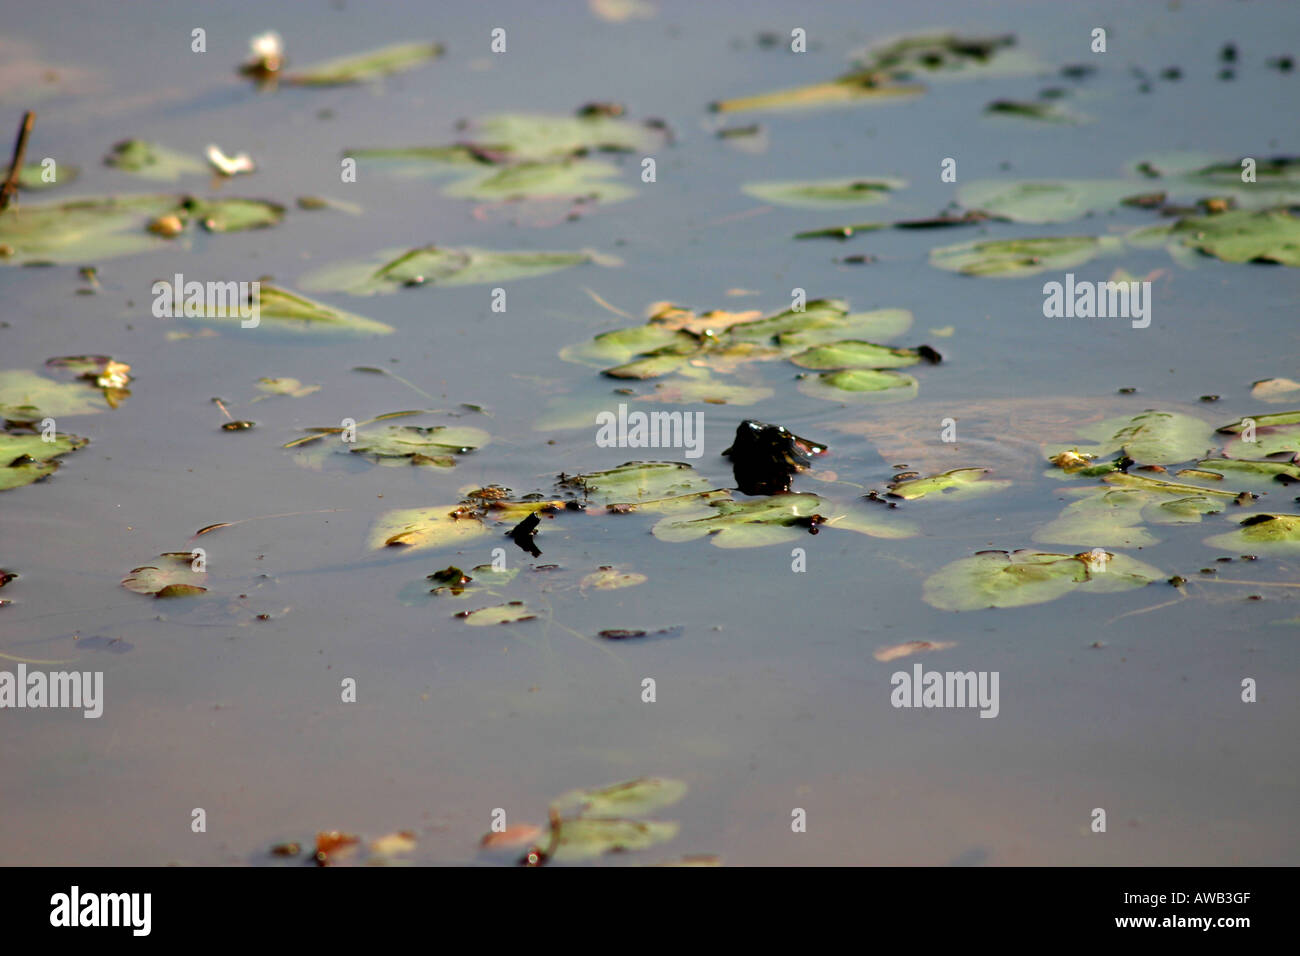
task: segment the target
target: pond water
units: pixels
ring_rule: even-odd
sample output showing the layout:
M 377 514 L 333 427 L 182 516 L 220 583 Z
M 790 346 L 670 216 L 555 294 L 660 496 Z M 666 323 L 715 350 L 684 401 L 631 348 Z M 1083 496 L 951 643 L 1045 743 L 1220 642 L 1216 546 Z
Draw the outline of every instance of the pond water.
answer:
M 58 418 L 58 430 L 91 439 L 49 478 L 0 495 L 0 566 L 19 575 L 0 591 L 0 667 L 103 672 L 104 716 L 55 709 L 0 712 L 0 861 L 11 864 L 272 864 L 271 846 L 336 830 L 369 838 L 411 830 L 414 863 L 513 863 L 521 849 L 479 850 L 499 807 L 511 823 L 546 824 L 548 802 L 566 791 L 651 775 L 685 782 L 685 796 L 651 816 L 681 824 L 673 840 L 589 861 L 617 866 L 708 854 L 728 864 L 1289 864 L 1297 859 L 1300 548 L 1234 550 L 1203 543 L 1250 513 L 1300 512 L 1286 484 L 1250 485 L 1262 498 L 1183 523 L 1146 525 L 1151 544 L 1041 540 L 1042 529 L 1098 480 L 1052 472 L 1043 446 L 1097 443 L 1087 426 L 1160 408 L 1217 426 L 1300 406 L 1262 401 L 1251 383 L 1297 375 L 1300 270 L 1146 245 L 1016 278 L 962 275 L 930 264 L 931 249 L 976 240 L 1071 235 L 1120 237 L 1173 219 L 1117 202 L 1071 222 L 997 222 L 794 240 L 800 230 L 933 217 L 977 179 L 1131 180 L 1133 194 L 1166 187 L 1130 170 L 1133 160 L 1178 149 L 1221 161 L 1300 154 L 1294 114 L 1300 75 L 1265 61 L 1300 54 L 1300 19 L 1293 4 L 897 4 L 661 3 L 618 23 L 580 4 L 319 4 L 0 4 L 0 124 L 37 112 L 26 160 L 80 166 L 77 182 L 23 194 L 3 218 L 71 197 L 167 192 L 274 200 L 288 209 L 274 228 L 183 235 L 135 255 L 0 270 L 0 369 L 43 372 L 50 357 L 103 354 L 130 365 L 131 393 L 116 409 Z M 653 536 L 662 515 L 564 512 L 543 518 L 533 559 L 492 523 L 486 536 L 427 550 L 367 547 L 375 521 L 392 508 L 448 508 L 479 486 L 557 497 L 556 479 L 646 459 L 687 461 L 715 488 L 735 487 L 726 450 L 743 419 L 773 422 L 830 447 L 792 486 L 846 507 L 904 470 L 985 466 L 1011 485 L 983 495 L 853 505 L 904 539 L 828 527 L 756 548 Z M 889 345 L 935 347 L 944 361 L 907 368 L 920 384 L 912 402 L 836 401 L 806 393 L 789 358 L 712 368 L 715 381 L 768 390 L 754 404 L 640 404 L 642 408 L 703 413 L 703 453 L 599 446 L 594 414 L 653 391 L 653 381 L 615 380 L 559 354 L 601 333 L 642 323 L 652 302 L 771 315 L 790 308 L 793 288 L 862 310 L 909 309 L 914 319 Z M 465 142 L 463 122 L 505 112 L 569 115 L 590 102 L 624 103 L 630 123 L 662 119 L 672 141 L 601 158 L 630 193 L 622 202 L 513 204 L 446 195 L 456 176 L 361 160 L 355 182 L 340 181 L 347 150 Z M 925 94 L 795 110 L 711 113 L 710 102 L 829 81 L 851 69 L 851 54 L 888 36 L 939 28 L 980 36 L 1012 34 L 1038 70 L 968 79 L 924 78 Z M 1044 603 L 954 611 L 924 601 L 926 579 L 983 549 L 1087 552 L 1094 544 L 1159 569 L 1150 585 L 1104 594 L 1081 588 Z M 356 295 L 299 281 L 337 261 L 430 245 L 504 250 L 598 250 L 602 259 L 534 277 Z M 393 328 L 388 335 L 336 336 L 153 315 L 153 281 L 179 273 L 197 281 L 260 278 Z M 281 447 L 311 429 L 408 409 L 439 410 L 411 422 L 483 428 L 491 442 L 442 469 Z M 261 88 L 236 73 L 252 37 L 271 28 L 283 36 L 290 69 L 404 40 L 437 39 L 441 57 L 371 83 Z M 159 183 L 101 164 L 101 156 L 125 138 L 157 143 L 200 160 L 208 143 L 253 156 L 257 171 L 214 186 L 206 171 Z M 1151 321 L 1044 317 L 1044 281 L 1107 281 L 1119 269 L 1151 283 Z M 892 674 L 924 669 L 999 674 L 999 710 L 893 707 Z M 797 206 L 757 199 L 744 184 L 833 178 L 906 180 L 880 204 Z M 133 569 L 198 546 L 207 553 L 204 595 L 156 600 L 119 584 Z M 488 593 L 429 595 L 431 572 L 490 564 L 498 546 L 518 576 Z M 1060 124 L 985 113 L 996 99 L 1058 103 L 1092 121 Z M 522 600 L 535 618 L 475 628 L 455 613 Z M 604 565 L 647 578 L 609 591 L 582 581 Z M 294 378 L 318 391 L 261 399 L 261 377 Z M 880 650 L 915 640 L 955 646 L 886 661 Z M 596 635 L 607 628 L 670 632 L 615 642 Z M 348 208 L 299 209 L 301 196 L 323 196 Z M 215 397 L 251 430 L 229 431 Z M 1080 80 L 1059 75 L 1067 63 L 1096 67 Z M 716 130 L 756 123 L 757 134 L 718 137 Z M 806 30 L 807 52 L 790 52 L 792 29 Z M 1108 30 L 1105 54 L 1090 51 L 1095 27 Z M 491 51 L 493 28 L 506 29 L 506 52 Z

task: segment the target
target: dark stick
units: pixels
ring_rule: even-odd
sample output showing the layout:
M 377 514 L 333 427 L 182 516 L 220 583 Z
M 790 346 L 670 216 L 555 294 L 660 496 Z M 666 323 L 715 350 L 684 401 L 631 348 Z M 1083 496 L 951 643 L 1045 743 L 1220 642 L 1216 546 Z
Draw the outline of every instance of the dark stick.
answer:
M 9 205 L 18 189 L 18 180 L 23 164 L 27 144 L 35 119 L 35 113 L 31 111 L 26 111 L 17 137 L 8 176 L 0 190 L 0 212 L 4 211 Z

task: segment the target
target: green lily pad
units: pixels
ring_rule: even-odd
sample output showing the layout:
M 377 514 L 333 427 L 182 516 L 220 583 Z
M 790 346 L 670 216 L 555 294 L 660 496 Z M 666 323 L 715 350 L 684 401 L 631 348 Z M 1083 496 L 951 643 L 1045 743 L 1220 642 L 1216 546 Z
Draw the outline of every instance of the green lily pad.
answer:
M 1220 433 L 1231 434 L 1238 434 L 1244 431 L 1248 426 L 1248 422 L 1253 423 L 1256 429 L 1267 428 L 1296 424 L 1300 424 L 1300 410 L 1290 411 L 1251 416 L 1240 419 L 1229 425 L 1223 426 L 1217 429 Z
M 1120 201 L 1136 191 L 1135 183 L 1122 180 L 1026 180 L 1020 181 L 978 180 L 959 187 L 957 200 L 968 209 L 980 211 L 990 216 L 1015 222 L 1038 224 L 1070 221 L 1088 214 L 1117 206 Z
M 501 154 L 514 161 L 541 161 L 565 159 L 594 152 L 633 152 L 646 149 L 654 139 L 647 127 L 621 118 L 605 115 L 570 116 L 542 114 L 498 114 L 486 117 L 470 125 L 467 137 L 478 149 Z
M 1122 241 L 1115 237 L 1068 236 L 999 240 L 974 240 L 931 250 L 930 265 L 967 275 L 1015 278 L 1068 268 L 1083 264 L 1100 255 L 1120 252 L 1123 247 Z
M 1198 462 L 1199 467 L 1226 477 L 1230 476 L 1236 480 L 1246 480 L 1253 479 L 1258 482 L 1274 482 L 1280 477 L 1300 482 L 1300 466 L 1290 461 L 1255 459 L 1225 458 L 1208 458 Z M 1262 452 L 1269 455 L 1273 452 Z
M 82 384 L 59 382 L 26 370 L 0 370 L 0 417 L 11 421 L 36 422 L 48 417 L 59 418 L 66 416 L 98 413 L 108 407 L 100 391 Z
M 606 366 L 611 362 L 618 364 L 625 363 L 637 355 L 650 353 L 667 346 L 676 346 L 683 349 L 692 349 L 698 345 L 696 338 L 689 333 L 660 324 L 649 323 L 599 334 L 588 342 L 567 346 L 559 354 L 566 360 L 591 365 L 598 368 Z
M 1185 246 L 1230 263 L 1259 262 L 1276 263 L 1293 267 L 1300 266 L 1300 219 L 1287 208 L 1275 208 L 1258 211 L 1238 211 L 1180 219 L 1169 232 L 1170 237 Z
M 1240 497 L 1240 492 L 1223 490 L 1182 483 L 1150 478 L 1145 476 L 1117 472 L 1102 477 L 1102 481 L 1111 486 L 1141 490 L 1183 498 L 1200 496 L 1214 499 L 1229 500 Z
M 907 187 L 906 180 L 891 178 L 850 178 L 803 181 L 766 182 L 747 184 L 741 188 L 745 193 L 767 202 L 789 206 L 814 208 L 828 206 L 871 204 L 885 202 L 893 191 Z
M 989 473 L 989 469 L 973 467 L 950 470 L 941 474 L 894 482 L 890 484 L 888 493 L 891 497 L 912 500 L 932 495 L 951 499 L 1003 490 L 1013 483 L 1007 480 L 988 480 L 983 477 Z
M 403 42 L 363 53 L 340 57 L 307 67 L 284 77 L 283 82 L 293 85 L 312 86 L 332 86 L 356 83 L 411 69 L 440 55 L 443 51 L 441 44 L 426 42 Z
M 1088 554 L 1070 555 L 1027 550 L 1013 551 L 986 551 L 952 562 L 928 578 L 923 589 L 923 599 L 936 608 L 956 611 L 1027 606 L 1057 599 L 1075 590 L 1097 593 L 1117 592 L 1141 587 L 1168 576 L 1156 568 L 1122 554 L 1108 554 L 1103 566 Z
M 647 462 L 634 461 L 625 463 L 613 469 L 571 476 L 561 476 L 558 483 L 560 487 L 581 492 L 584 497 L 602 505 L 644 502 L 711 490 L 711 482 L 686 463 L 657 461 Z
M 881 39 L 854 57 L 865 68 L 887 72 L 900 78 L 918 74 L 930 79 L 970 79 L 993 76 L 1004 76 L 1036 72 L 1042 65 L 1033 57 L 1017 49 L 1014 35 L 961 35 L 947 32 L 909 34 Z
M 26 485 L 42 479 L 57 470 L 60 464 L 56 458 L 83 447 L 88 443 L 88 439 L 59 433 L 54 434 L 52 441 L 47 442 L 38 434 L 16 434 L 0 431 L 0 492 Z
M 158 566 L 147 566 L 136 568 L 120 583 L 129 590 L 159 598 L 192 596 L 203 593 L 208 589 L 203 586 L 207 578 L 207 573 L 192 570 L 192 560 L 187 553 L 160 555 L 164 562 Z
M 1088 122 L 1090 118 L 1066 109 L 1057 102 L 1048 100 L 1023 100 L 1001 99 L 988 104 L 984 110 L 988 114 L 1055 124 L 1072 125 Z
M 1146 493 L 1137 490 L 1115 489 L 1087 489 L 1083 498 L 1068 505 L 1056 519 L 1038 529 L 1033 536 L 1034 541 L 1040 543 L 1129 548 L 1150 546 L 1160 541 L 1142 527 L 1143 510 L 1151 499 Z
M 1213 426 L 1202 420 L 1186 414 L 1149 410 L 1129 419 L 1110 419 L 1081 429 L 1081 435 L 1099 443 L 1097 448 L 1101 455 L 1120 451 L 1141 464 L 1172 464 L 1196 459 L 1215 444 Z
M 82 199 L 52 204 L 27 204 L 0 216 L 0 246 L 13 250 L 0 255 L 0 264 L 19 264 L 30 262 L 76 263 L 128 255 L 163 245 L 167 240 L 148 233 L 145 227 L 150 218 L 175 211 L 179 198 L 170 194 Z
M 382 513 L 370 530 L 367 547 L 374 550 L 390 547 L 398 547 L 414 551 L 439 548 L 461 544 L 488 534 L 489 529 L 481 517 L 457 505 L 439 507 L 396 509 Z
M 55 181 L 46 181 L 44 177 L 45 167 L 37 162 L 23 166 L 19 173 L 18 182 L 20 189 L 27 190 L 44 190 L 68 184 L 79 178 L 80 168 L 74 165 L 60 163 L 55 165 L 56 175 Z
M 193 157 L 150 142 L 132 139 L 122 141 L 114 145 L 104 159 L 106 165 L 128 172 L 136 173 L 145 178 L 166 181 L 176 181 L 183 175 L 196 175 L 205 173 L 207 168 L 203 162 Z
M 596 858 L 608 852 L 641 850 L 675 839 L 680 829 L 679 823 L 666 821 L 648 821 L 590 818 L 579 818 L 561 821 L 549 858 L 561 862 Z
M 751 405 L 771 397 L 774 393 L 772 388 L 731 384 L 717 381 L 704 370 L 686 369 L 681 377 L 655 383 L 652 392 L 638 396 L 634 399 L 666 404 L 674 404 Z M 704 372 L 699 376 L 693 375 L 695 371 Z
M 409 425 L 390 425 L 377 432 L 358 433 L 356 442 L 345 445 L 351 453 L 379 458 L 406 459 L 418 456 L 435 459 L 455 454 L 464 454 L 486 445 L 490 440 L 489 434 L 484 430 L 468 426 L 440 426 L 424 427 Z
M 1237 529 L 1205 539 L 1204 544 L 1211 547 L 1234 550 L 1238 553 L 1245 551 L 1258 551 L 1285 554 L 1300 553 L 1300 515 L 1276 513 L 1258 513 L 1239 520 Z
M 306 297 L 266 283 L 261 283 L 259 295 L 259 319 L 268 321 L 278 330 L 300 333 L 313 333 L 347 335 L 385 335 L 394 331 L 391 326 L 356 314 L 337 309 Z M 219 315 L 214 307 L 206 315 L 186 317 L 206 321 L 244 322 L 238 311 Z
M 483 608 L 477 610 L 460 612 L 455 615 L 467 624 L 474 626 L 486 626 L 502 624 L 507 624 L 536 619 L 536 615 L 522 602 L 513 601 L 505 604 Z
M 270 201 L 235 198 L 212 200 L 192 200 L 185 203 L 186 211 L 209 232 L 231 232 L 272 227 L 282 221 L 286 208 Z
M 851 402 L 880 402 L 885 403 L 906 401 L 915 397 L 918 391 L 917 379 L 902 373 L 869 369 L 849 369 L 804 376 L 799 380 L 798 391 L 811 396 L 832 401 Z
M 616 180 L 622 175 L 618 167 L 608 163 L 589 160 L 570 159 L 557 161 L 528 161 L 493 169 L 482 176 L 464 178 L 446 187 L 443 194 L 453 197 L 490 201 L 521 199 L 577 198 L 614 202 L 624 200 L 634 195 L 636 190 Z
M 404 287 L 424 285 L 458 285 L 508 281 L 543 275 L 580 264 L 603 261 L 592 252 L 499 252 L 472 248 L 450 249 L 432 245 L 408 250 L 386 249 L 363 259 L 343 261 L 313 272 L 299 281 L 302 287 L 311 291 L 341 291 L 356 295 L 396 292 Z
M 919 354 L 915 349 L 895 348 L 864 341 L 846 340 L 817 346 L 798 353 L 790 357 L 790 361 L 801 367 L 816 370 L 855 369 L 882 369 L 908 367 L 921 361 Z
M 759 110 L 778 110 L 841 105 L 874 100 L 886 101 L 920 95 L 926 90 L 919 84 L 895 83 L 876 71 L 856 71 L 832 81 L 813 84 L 756 95 L 733 98 L 712 103 L 713 111 L 726 113 Z
M 552 802 L 549 809 L 562 816 L 581 816 L 588 819 L 641 816 L 678 802 L 687 792 L 687 784 L 679 780 L 654 777 L 642 777 L 599 788 L 569 791 Z
M 603 370 L 603 374 L 612 378 L 641 380 L 659 377 L 670 373 L 682 367 L 690 359 L 702 354 L 700 346 L 696 344 L 674 343 L 637 357 L 633 361 Z
M 254 400 L 275 395 L 289 397 L 303 397 L 321 390 L 321 385 L 305 385 L 297 379 L 286 377 L 264 377 L 258 379 L 256 383 L 257 388 L 266 394 Z
M 714 545 L 721 548 L 757 547 L 799 540 L 811 530 L 822 526 L 842 528 L 878 537 L 903 538 L 915 533 L 911 527 L 902 523 L 873 518 L 862 508 L 847 508 L 816 495 L 791 492 L 743 502 L 724 500 L 711 502 L 706 507 L 663 518 L 651 530 L 661 540 L 677 543 L 709 536 Z

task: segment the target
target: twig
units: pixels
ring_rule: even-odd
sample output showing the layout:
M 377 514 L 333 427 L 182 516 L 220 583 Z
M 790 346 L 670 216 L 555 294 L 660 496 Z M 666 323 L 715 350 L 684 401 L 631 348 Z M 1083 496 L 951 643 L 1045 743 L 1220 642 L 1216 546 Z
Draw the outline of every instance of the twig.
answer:
M 0 212 L 4 211 L 9 205 L 18 190 L 18 180 L 23 164 L 27 144 L 35 119 L 35 113 L 31 111 L 26 111 L 19 130 L 8 175 L 4 183 L 0 188 Z

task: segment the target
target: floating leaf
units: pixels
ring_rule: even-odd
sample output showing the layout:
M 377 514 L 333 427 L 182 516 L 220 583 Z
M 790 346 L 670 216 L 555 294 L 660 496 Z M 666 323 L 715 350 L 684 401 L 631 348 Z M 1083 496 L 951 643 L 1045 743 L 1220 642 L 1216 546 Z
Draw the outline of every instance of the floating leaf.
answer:
M 399 547 L 413 551 L 445 547 L 466 542 L 487 534 L 489 529 L 481 517 L 459 506 L 398 509 L 385 512 L 378 517 L 369 534 L 368 547 L 374 550 L 390 547 Z
M 390 425 L 380 430 L 359 433 L 355 442 L 346 446 L 351 453 L 382 458 L 410 458 L 414 456 L 433 456 L 453 454 L 464 454 L 486 445 L 491 438 L 485 430 L 467 426 L 440 426 L 424 427 L 409 425 Z
M 536 615 L 531 612 L 521 601 L 513 601 L 506 604 L 483 608 L 479 610 L 459 612 L 455 616 L 464 620 L 466 624 L 477 626 L 485 626 L 501 624 L 507 624 L 536 619 Z
M 1021 181 L 977 180 L 962 186 L 958 192 L 958 200 L 965 207 L 1000 219 L 1033 224 L 1064 222 L 1112 207 L 1135 191 L 1134 183 L 1121 180 L 1025 180 Z
M 1273 513 L 1258 513 L 1240 520 L 1236 530 L 1207 538 L 1204 545 L 1237 551 L 1261 551 L 1286 554 L 1300 553 L 1300 515 Z
M 168 562 L 161 566 L 144 566 L 135 569 L 120 583 L 129 590 L 159 598 L 191 596 L 205 592 L 206 572 L 192 571 L 192 560 L 188 552 L 160 555 Z
M 1103 571 L 1090 555 L 1068 555 L 1026 550 L 1012 552 L 986 551 L 952 562 L 928 578 L 923 589 L 924 600 L 936 608 L 957 611 L 999 607 L 1018 607 L 1051 601 L 1076 589 L 1097 593 L 1116 592 L 1143 586 L 1166 576 L 1156 568 L 1122 554 L 1107 554 Z
M 580 264 L 603 261 L 592 252 L 500 252 L 470 248 L 448 249 L 432 245 L 408 250 L 388 249 L 366 258 L 341 262 L 314 272 L 300 280 L 302 287 L 314 291 L 342 291 L 357 295 L 394 292 L 404 287 L 424 285 L 454 285 L 498 282 L 539 276 Z
M 1150 499 L 1148 495 L 1138 490 L 1108 489 L 1087 489 L 1085 497 L 1067 506 L 1058 518 L 1037 530 L 1032 537 L 1035 542 L 1129 548 L 1150 546 L 1159 542 L 1141 526 L 1143 509 Z
M 32 164 L 24 165 L 20 171 L 18 181 L 19 189 L 28 190 L 40 190 L 52 188 L 73 182 L 79 177 L 80 169 L 74 165 L 62 163 L 57 163 L 53 168 L 56 172 L 56 180 L 47 182 L 45 178 L 46 168 L 43 164 Z
M 209 232 L 231 232 L 272 227 L 282 221 L 285 211 L 282 205 L 262 200 L 231 198 L 212 200 L 187 200 L 184 205 L 187 212 Z
M 1283 402 L 1290 401 L 1300 393 L 1300 382 L 1284 377 L 1277 377 L 1258 381 L 1252 384 L 1251 398 L 1268 402 Z
M 440 55 L 444 51 L 440 44 L 425 42 L 407 42 L 395 44 L 363 53 L 339 57 L 308 67 L 284 77 L 284 82 L 293 85 L 316 86 L 330 86 L 357 83 L 408 70 Z
M 617 180 L 621 173 L 618 167 L 599 161 L 570 159 L 557 161 L 528 161 L 502 167 L 480 176 L 461 179 L 445 188 L 444 193 L 451 197 L 493 201 L 524 199 L 581 198 L 612 202 L 623 200 L 635 195 L 635 190 Z
M 278 395 L 290 397 L 304 397 L 320 390 L 321 385 L 305 385 L 296 379 L 287 377 L 277 378 L 264 377 L 258 379 L 256 384 L 259 389 L 269 395 Z
M 641 816 L 678 802 L 686 793 L 687 785 L 679 780 L 654 777 L 643 777 L 599 788 L 568 791 L 550 804 L 551 811 L 562 816 L 581 816 L 585 818 L 609 818 Z
M 583 577 L 580 583 L 581 589 L 612 590 L 635 586 L 645 583 L 648 579 L 646 575 L 634 572 L 620 571 L 612 567 L 603 567 Z
M 903 538 L 915 533 L 901 522 L 885 522 L 867 514 L 864 509 L 848 509 L 815 495 L 803 493 L 785 493 L 751 501 L 739 502 L 725 500 L 712 502 L 703 508 L 662 518 L 651 531 L 657 538 L 670 542 L 683 542 L 709 536 L 715 546 L 723 548 L 755 547 L 793 541 L 824 525 L 852 530 L 878 537 Z
M 1300 482 L 1300 466 L 1291 461 L 1227 458 L 1208 458 L 1198 462 L 1199 466 L 1219 476 L 1230 476 L 1237 480 L 1253 479 L 1257 481 L 1273 482 L 1280 479 L 1286 483 Z M 1273 453 L 1261 450 L 1265 454 Z
M 0 264 L 17 264 L 32 262 L 77 263 L 131 254 L 161 245 L 167 241 L 145 231 L 148 219 L 174 210 L 180 202 L 176 196 L 154 195 L 82 199 L 54 204 L 24 204 L 20 210 L 0 217 Z
M 891 192 L 907 187 L 906 180 L 892 178 L 851 178 L 802 181 L 765 182 L 748 184 L 742 187 L 745 193 L 767 202 L 796 207 L 814 207 L 871 204 L 887 201 Z
M 697 473 L 691 465 L 684 462 L 628 462 L 613 469 L 572 476 L 561 476 L 560 487 L 576 490 L 599 504 L 643 502 L 682 495 L 711 489 L 709 480 Z
M 1142 490 L 1180 497 L 1199 496 L 1221 499 L 1237 499 L 1240 493 L 1157 479 L 1124 473 L 1115 473 L 1104 476 L 1102 480 L 1109 485 Z
M 88 445 L 88 439 L 60 433 L 53 434 L 51 441 L 46 441 L 40 434 L 16 434 L 0 431 L 0 491 L 23 486 L 46 477 L 60 466 L 54 459 Z
M 1012 482 L 1004 480 L 986 480 L 982 477 L 989 473 L 989 469 L 972 467 L 951 470 L 941 474 L 890 483 L 888 494 L 892 497 L 912 500 L 931 495 L 953 498 L 1002 490 L 1010 486 Z
M 390 334 L 393 330 L 392 326 L 352 313 L 344 311 L 267 283 L 261 283 L 259 289 L 259 320 L 268 320 L 275 329 L 297 333 L 314 333 L 356 336 Z M 187 317 L 208 321 L 217 320 L 232 322 L 246 321 L 237 308 L 220 310 L 215 307 L 207 309 L 204 315 Z
M 203 162 L 190 156 L 153 143 L 140 140 L 124 140 L 114 145 L 103 161 L 106 165 L 128 172 L 136 173 L 148 179 L 174 181 L 187 174 L 203 174 L 207 170 Z
M 869 369 L 851 369 L 806 376 L 801 379 L 798 386 L 799 391 L 812 396 L 833 401 L 878 402 L 906 401 L 916 396 L 918 389 L 917 380 L 910 375 L 894 372 Z
M 971 276 L 1020 277 L 1077 266 L 1103 254 L 1119 252 L 1124 244 L 1116 237 L 1071 236 L 1000 240 L 978 240 L 937 248 L 931 251 L 930 264 L 939 268 Z
M 814 347 L 791 356 L 790 361 L 803 368 L 824 370 L 845 369 L 883 369 L 907 367 L 920 361 L 919 353 L 913 349 L 894 348 L 864 341 L 844 340 Z
M 1036 101 L 1001 99 L 990 103 L 985 107 L 985 112 L 990 114 L 1058 124 L 1077 124 L 1089 121 L 1089 118 L 1073 112 L 1052 101 Z
M 66 416 L 97 413 L 109 406 L 93 389 L 80 384 L 58 382 L 26 370 L 0 370 L 0 417 L 11 421 L 38 422 L 47 417 L 58 418 Z
M 1102 455 L 1120 451 L 1137 462 L 1145 464 L 1170 464 L 1196 459 L 1214 444 L 1213 427 L 1202 420 L 1186 414 L 1149 410 L 1129 419 L 1112 419 L 1081 429 L 1081 435 L 1099 442 L 1098 450 Z
M 1300 267 L 1300 219 L 1287 208 L 1275 208 L 1259 211 L 1238 211 L 1180 219 L 1167 234 L 1182 245 L 1230 263 L 1267 262 Z
M 550 850 L 549 859 L 561 862 L 594 858 L 608 852 L 642 850 L 675 838 L 680 828 L 676 822 L 578 818 L 562 821 L 554 838 L 554 847 Z

